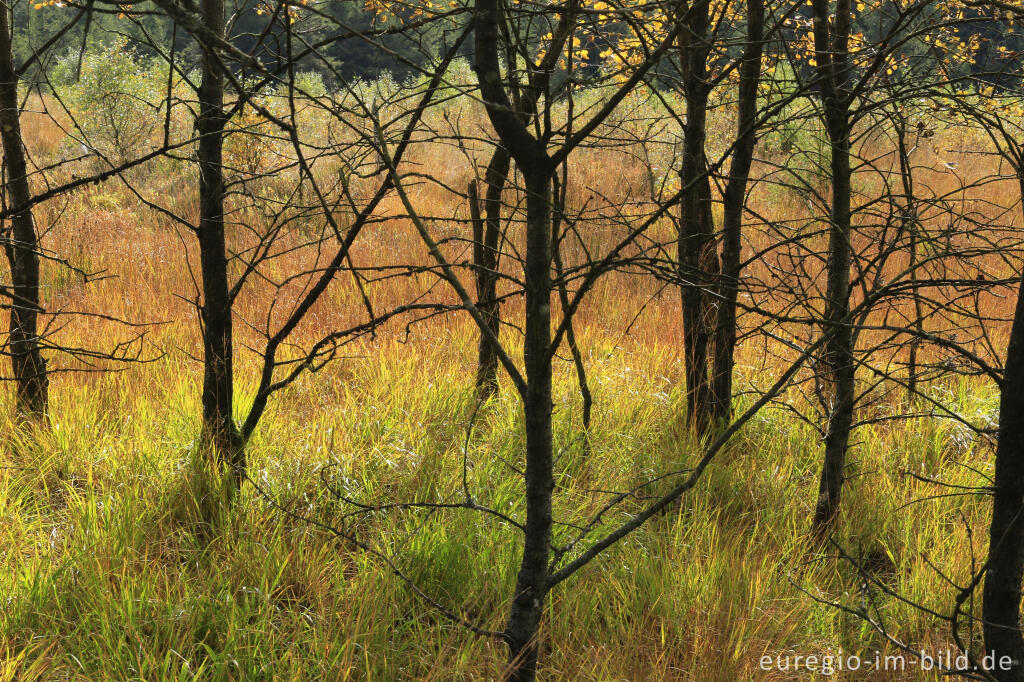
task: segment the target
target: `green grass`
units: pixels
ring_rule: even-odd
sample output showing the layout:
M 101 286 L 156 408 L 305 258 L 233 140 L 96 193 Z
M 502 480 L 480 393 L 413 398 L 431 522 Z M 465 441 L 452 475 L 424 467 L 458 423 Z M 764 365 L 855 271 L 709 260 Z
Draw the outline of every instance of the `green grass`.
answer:
M 196 463 L 198 372 L 193 364 L 173 358 L 121 374 L 55 383 L 51 432 L 23 433 L 9 425 L 3 430 L 0 496 L 0 680 L 492 679 L 500 675 L 505 652 L 501 644 L 474 636 L 436 614 L 375 558 L 277 510 L 250 485 L 212 527 L 203 520 L 204 495 L 214 495 Z M 859 581 L 854 570 L 812 543 L 807 532 L 822 452 L 815 433 L 782 410 L 770 409 L 755 418 L 672 512 L 656 518 L 554 591 L 545 628 L 542 678 L 572 680 L 702 680 L 795 679 L 757 669 L 762 654 L 884 651 L 884 641 L 858 620 L 817 602 L 799 589 L 857 606 Z M 279 503 L 302 515 L 339 527 L 390 554 L 426 593 L 484 627 L 501 628 L 518 561 L 518 537 L 505 523 L 470 511 L 393 511 L 354 516 L 327 488 L 366 502 L 460 500 L 464 451 L 476 501 L 521 517 L 521 482 L 505 463 L 521 460 L 520 406 L 508 388 L 471 423 L 473 336 L 460 326 L 444 344 L 386 345 L 307 377 L 276 399 L 249 451 L 253 477 Z M 836 537 L 849 551 L 891 560 L 879 579 L 909 597 L 947 611 L 956 592 L 924 560 L 962 581 L 971 569 L 971 550 L 983 556 L 987 498 L 959 497 L 901 505 L 940 491 L 905 474 L 906 470 L 966 486 L 980 481 L 962 462 L 986 472 L 989 454 L 965 438 L 953 423 L 933 420 L 860 429 Z M 682 407 L 680 365 L 672 349 L 627 345 L 617 350 L 587 337 L 596 403 L 590 456 L 583 449 L 572 367 L 562 363 L 556 378 L 557 519 L 578 524 L 615 489 L 693 462 L 698 451 L 677 426 Z M 894 635 L 919 647 L 945 647 L 949 638 L 944 624 L 890 598 L 875 594 Z M 995 409 L 995 392 L 968 383 L 948 390 L 962 411 L 984 415 Z M 620 521 L 643 502 L 630 501 L 608 523 Z M 556 542 L 573 531 L 558 527 Z

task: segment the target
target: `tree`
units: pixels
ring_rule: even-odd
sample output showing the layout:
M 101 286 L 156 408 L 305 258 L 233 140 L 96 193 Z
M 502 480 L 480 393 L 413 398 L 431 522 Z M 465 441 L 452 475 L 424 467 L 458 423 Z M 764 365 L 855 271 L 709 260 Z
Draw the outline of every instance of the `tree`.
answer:
M 40 272 L 37 236 L 30 202 L 32 194 L 29 182 L 29 171 L 21 131 L 18 75 L 14 67 L 9 18 L 7 8 L 0 8 L 0 138 L 3 144 L 7 196 L 10 204 L 18 209 L 11 219 L 11 225 L 3 243 L 11 273 L 10 306 L 9 348 L 16 385 L 16 405 L 19 412 L 35 419 L 44 418 L 47 408 L 48 378 L 39 335 L 39 316 L 41 305 L 39 284 Z
M 476 383 L 480 399 L 485 400 L 497 392 L 499 363 L 498 353 L 489 338 L 499 336 L 501 327 L 500 304 L 497 294 L 501 251 L 503 195 L 508 180 L 511 164 L 511 155 L 505 147 L 499 144 L 494 147 L 484 175 L 485 193 L 481 203 L 475 180 L 471 183 L 468 191 L 473 229 L 473 260 L 476 271 L 476 286 L 477 306 L 487 323 L 489 334 L 480 334 Z
M 1010 668 L 999 667 L 991 673 L 998 682 L 1019 682 L 1024 679 L 1024 638 L 1021 627 L 1021 602 L 1024 577 L 1024 418 L 1024 280 L 1019 287 L 1007 347 L 1000 387 L 999 418 L 993 476 L 991 481 L 992 513 L 988 531 L 989 541 L 988 556 L 983 570 L 982 619 L 985 650 L 997 658 L 1010 657 Z M 978 101 L 967 97 L 960 99 L 957 108 L 984 128 L 999 156 L 1006 161 L 1014 173 L 1022 209 L 1024 209 L 1024 149 L 1020 144 L 1020 128 L 1005 116 L 1000 102 Z
M 837 0 L 834 15 L 827 0 L 813 0 L 813 33 L 817 75 L 830 151 L 831 206 L 830 210 L 826 305 L 823 327 L 834 331 L 821 359 L 826 370 L 824 391 L 830 404 L 823 465 L 814 517 L 814 527 L 822 528 L 830 522 L 837 510 L 842 487 L 847 449 L 853 419 L 855 370 L 852 329 L 841 322 L 848 317 L 850 305 L 850 269 L 852 262 L 851 233 L 851 177 L 850 154 L 851 120 L 851 68 L 849 49 L 852 15 L 850 0 Z
M 757 139 L 758 123 L 758 87 L 760 82 L 765 38 L 765 5 L 763 0 L 747 0 L 747 29 L 744 51 L 739 71 L 736 144 L 723 197 L 721 272 L 721 283 L 714 343 L 714 361 L 711 379 L 711 392 L 714 399 L 712 417 L 719 423 L 727 422 L 732 413 L 734 358 L 737 336 L 737 301 L 741 271 L 741 247 L 747 188 Z
M 685 102 L 685 115 L 664 101 L 683 131 L 678 169 L 680 190 L 675 269 L 681 295 L 688 421 L 699 435 L 706 435 L 712 426 L 726 423 L 732 411 L 734 354 L 737 335 L 737 299 L 740 288 L 742 235 L 748 183 L 758 135 L 779 107 L 758 104 L 766 43 L 772 41 L 795 6 L 787 8 L 767 26 L 764 1 L 745 4 L 698 2 L 667 6 L 648 20 L 662 29 L 648 38 L 655 41 L 673 21 L 680 25 L 674 72 L 663 67 L 660 76 L 670 84 L 676 77 Z M 709 117 L 719 109 L 711 96 L 726 89 L 735 88 L 736 98 L 726 104 L 736 110 L 736 130 L 726 153 L 731 159 L 727 174 L 721 174 L 724 159 L 713 168 L 707 164 Z M 643 41 L 626 41 L 610 53 L 615 61 L 634 61 Z M 715 225 L 713 184 L 723 179 L 721 230 Z
M 992 516 L 989 532 L 989 551 L 983 597 L 983 615 L 985 646 L 988 652 L 1012 658 L 1012 669 L 995 673 L 999 682 L 1017 682 L 1024 679 L 1024 643 L 1020 623 L 1021 585 L 1024 578 L 1024 500 L 1021 493 L 1024 488 L 1024 290 L 1018 298 L 1007 350 L 1001 389 L 998 438 L 995 456 Z M 1021 175 L 1022 189 L 1024 193 L 1024 175 Z
M 524 280 L 525 285 L 522 394 L 526 440 L 524 480 L 527 504 L 522 558 L 506 629 L 512 673 L 508 677 L 516 682 L 528 682 L 535 677 L 538 654 L 537 638 L 548 589 L 548 565 L 551 553 L 553 465 L 551 376 L 552 372 L 551 321 L 551 184 L 556 166 L 548 153 L 545 141 L 532 136 L 523 117 L 535 113 L 515 108 L 503 85 L 498 50 L 507 21 L 497 0 L 476 0 L 475 68 L 488 115 L 503 145 L 510 150 L 524 179 L 527 205 Z M 539 94 L 551 65 L 575 27 L 578 4 L 573 0 L 564 8 L 546 59 L 532 69 L 530 86 Z
M 349 97 L 339 102 L 328 95 L 305 91 L 295 68 L 302 58 L 320 58 L 317 46 L 296 47 L 292 32 L 297 9 L 284 2 L 264 12 L 270 25 L 262 35 L 268 44 L 257 42 L 246 52 L 235 46 L 225 32 L 222 0 L 212 0 L 197 13 L 173 0 L 157 0 L 156 4 L 202 46 L 204 58 L 197 119 L 200 219 L 197 226 L 174 214 L 175 220 L 195 232 L 199 243 L 202 297 L 200 315 L 204 347 L 203 432 L 221 467 L 231 474 L 232 490 L 247 478 L 245 448 L 266 410 L 271 396 L 294 382 L 304 371 L 315 371 L 335 357 L 341 344 L 371 332 L 385 320 L 420 307 L 411 305 L 377 315 L 367 301 L 368 321 L 329 333 L 296 356 L 282 357 L 297 330 L 343 271 L 352 271 L 359 289 L 364 284 L 350 264 L 353 243 L 394 185 L 386 174 L 368 200 L 358 199 L 342 171 L 339 185 L 328 188 L 313 166 L 325 159 L 358 165 L 366 145 L 376 144 L 376 138 L 352 125 L 377 104 L 350 84 Z M 248 283 L 258 278 L 272 283 L 273 293 L 263 320 L 242 320 L 263 339 L 259 354 L 260 370 L 252 403 L 239 421 L 234 420 L 234 349 L 232 331 L 235 301 Z M 441 79 L 466 37 L 464 29 L 422 88 L 420 102 L 390 124 L 400 132 L 394 160 L 400 161 L 424 112 L 440 89 Z M 299 112 L 297 99 L 341 126 L 357 130 L 357 142 L 328 145 L 310 153 L 300 119 L 310 112 Z M 256 164 L 249 169 L 230 166 L 223 157 L 227 136 L 273 145 L 277 165 Z M 236 215 L 268 205 L 264 221 L 245 226 L 255 238 L 253 246 L 230 245 L 226 238 L 226 197 L 230 191 L 243 204 L 230 207 Z M 273 263 L 296 252 L 309 257 L 305 265 L 268 275 Z M 358 39 L 376 46 L 376 37 L 338 25 L 338 34 L 319 43 Z M 274 186 L 263 196 L 253 187 L 279 178 L 293 184 L 282 202 Z M 226 129 L 247 106 L 254 112 L 256 123 Z M 288 247 L 281 243 L 297 234 L 310 234 L 309 215 L 315 215 L 320 229 Z M 353 212 L 350 224 L 343 229 L 336 216 L 343 207 Z M 261 100 L 275 86 L 281 89 L 268 97 L 279 102 L 278 107 Z M 325 58 L 323 65 L 339 81 L 345 80 Z M 242 274 L 231 279 L 230 272 L 233 264 L 239 265 Z M 246 81 L 236 70 L 254 74 L 254 80 Z M 229 107 L 225 105 L 226 90 L 235 96 Z M 174 213 L 146 200 L 167 216 Z

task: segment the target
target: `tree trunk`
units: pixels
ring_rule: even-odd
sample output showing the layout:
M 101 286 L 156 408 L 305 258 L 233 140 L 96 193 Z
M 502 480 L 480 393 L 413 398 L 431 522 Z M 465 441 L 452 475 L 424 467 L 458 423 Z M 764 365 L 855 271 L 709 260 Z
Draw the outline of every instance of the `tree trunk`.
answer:
M 26 208 L 13 216 L 11 229 L 6 234 L 5 249 L 11 272 L 13 294 L 11 302 L 9 349 L 16 389 L 16 408 L 20 414 L 34 418 L 45 418 L 48 396 L 48 380 L 45 361 L 42 355 L 38 333 L 38 316 L 41 309 L 39 281 L 40 269 L 35 228 L 31 208 Z M 8 10 L 0 7 L 0 138 L 3 144 L 8 200 L 12 206 L 26 206 L 31 199 L 26 156 L 21 132 L 17 74 L 14 67 Z
M 850 189 L 848 137 L 845 142 L 833 137 L 832 151 L 833 205 L 831 220 L 828 268 L 827 297 L 824 332 L 832 335 L 825 345 L 823 364 L 828 375 L 825 393 L 830 403 L 826 407 L 829 412 L 825 443 L 824 459 L 814 520 L 814 526 L 820 529 L 829 524 L 837 511 L 843 483 L 846 455 L 852 424 L 855 378 L 852 343 L 852 328 L 846 320 L 849 310 L 849 270 L 851 261 L 849 200 Z
M 717 423 L 724 423 L 730 418 L 732 409 L 734 355 L 737 334 L 736 319 L 736 306 L 739 286 L 742 230 L 747 185 L 756 141 L 757 103 L 757 90 L 761 75 L 764 31 L 764 0 L 747 0 L 747 47 L 740 69 L 738 92 L 737 138 L 730 167 L 729 177 L 723 196 L 723 224 L 721 266 L 717 322 L 715 331 L 714 360 L 711 388 L 713 397 L 712 416 Z
M 504 633 L 509 647 L 509 664 L 505 677 L 515 682 L 532 682 L 536 676 L 539 631 L 548 591 L 548 570 L 551 553 L 553 475 L 551 310 L 551 215 L 553 167 L 544 142 L 533 137 L 524 119 L 524 112 L 514 107 L 503 84 L 498 58 L 499 26 L 504 21 L 499 0 L 476 0 L 475 67 L 482 97 L 490 120 L 504 147 L 508 149 L 524 179 L 527 193 L 526 248 L 524 272 L 525 302 L 524 348 L 525 385 L 523 396 L 526 443 L 524 480 L 526 504 L 523 550 L 515 590 Z
M 497 339 L 500 332 L 500 304 L 497 298 L 497 289 L 501 232 L 502 196 L 509 176 L 511 156 L 503 146 L 496 145 L 485 173 L 486 190 L 483 201 L 484 215 L 479 217 L 479 207 L 476 196 L 471 196 L 474 214 L 474 260 L 477 297 L 477 305 L 488 327 Z M 478 365 L 476 381 L 478 397 L 482 401 L 494 395 L 498 388 L 498 356 L 496 350 L 488 340 L 486 334 L 481 332 L 479 342 Z
M 913 175 L 913 168 L 910 157 L 911 151 L 907 145 L 907 122 L 902 112 L 897 109 L 893 114 L 893 123 L 895 128 L 901 180 L 904 197 L 903 215 L 901 222 L 901 231 L 906 233 L 908 238 L 909 273 L 915 310 L 914 326 L 917 333 L 911 340 L 909 349 L 907 390 L 908 408 L 912 407 L 917 395 L 918 372 L 917 351 L 924 332 L 923 304 L 918 286 L 919 276 L 917 271 L 918 257 L 918 218 L 915 206 Z
M 582 401 L 581 422 L 583 433 L 583 454 L 588 457 L 591 453 L 590 431 L 593 396 L 589 388 L 583 355 L 578 343 L 570 310 L 571 306 L 564 274 L 564 267 L 561 256 L 561 246 L 565 237 L 560 227 L 565 218 L 565 182 L 560 182 L 557 173 L 553 178 L 553 199 L 556 203 L 557 208 L 552 210 L 552 260 L 557 280 L 557 292 L 563 316 L 571 316 L 566 322 L 565 337 L 572 356 Z
M 712 397 L 708 364 L 714 306 L 708 293 L 717 278 L 718 266 L 711 201 L 711 190 L 705 158 L 707 111 L 710 90 L 707 80 L 707 47 L 706 36 L 709 18 L 709 3 L 705 0 L 699 0 L 684 16 L 685 29 L 679 40 L 686 111 L 680 179 L 684 192 L 682 200 L 677 254 L 681 290 L 688 420 L 699 433 L 704 433 L 710 424 Z
M 1024 576 L 1024 283 L 1019 294 L 1008 346 L 1001 392 L 999 427 L 994 476 L 993 506 L 989 537 L 989 554 L 983 593 L 983 630 L 986 651 L 998 661 L 1002 656 L 1010 656 L 1014 663 L 1009 671 L 995 670 L 992 674 L 1001 682 L 1024 682 L 1024 645 L 1020 624 L 1021 587 Z M 1024 198 L 1024 176 L 1018 168 L 1021 185 L 1021 194 Z
M 526 287 L 524 356 L 527 384 L 524 412 L 526 433 L 526 464 L 525 477 L 527 508 L 524 547 L 513 601 L 508 618 L 506 632 L 509 640 L 510 680 L 517 682 L 532 682 L 535 677 L 538 654 L 538 635 L 546 597 L 551 544 L 553 476 L 552 398 L 551 391 L 552 358 L 550 353 L 551 241 L 550 225 L 551 175 L 544 169 L 521 169 L 527 182 L 527 241 L 525 275 Z
M 852 253 L 851 238 L 851 186 L 849 98 L 846 92 L 848 41 L 850 25 L 850 0 L 839 0 L 830 30 L 830 14 L 827 0 L 813 0 L 816 57 L 822 84 L 822 99 L 831 155 L 830 171 L 832 188 L 827 273 L 826 307 L 823 332 L 831 335 L 825 345 L 822 365 L 826 373 L 824 394 L 829 415 L 825 440 L 825 451 L 813 526 L 821 531 L 830 524 L 837 510 L 842 489 L 846 457 L 853 416 L 855 371 L 852 328 L 848 322 Z
M 199 90 L 199 113 L 195 127 L 200 136 L 198 147 L 200 218 L 198 234 L 203 294 L 201 317 L 204 348 L 204 379 L 202 397 L 204 439 L 215 450 L 220 466 L 232 468 L 237 481 L 244 471 L 245 461 L 240 435 L 233 419 L 233 392 L 232 301 L 229 293 L 224 216 L 225 188 L 222 161 L 223 133 L 227 118 L 223 108 L 224 92 L 224 76 L 220 62 L 209 52 L 204 52 L 202 78 Z M 223 0 L 202 0 L 203 23 L 219 36 L 223 36 L 225 29 Z

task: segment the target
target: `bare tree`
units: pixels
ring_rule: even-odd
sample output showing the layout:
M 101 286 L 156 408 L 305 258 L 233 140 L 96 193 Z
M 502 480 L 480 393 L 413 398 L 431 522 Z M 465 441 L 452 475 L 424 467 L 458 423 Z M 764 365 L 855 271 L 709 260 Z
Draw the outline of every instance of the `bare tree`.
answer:
M 14 66 L 8 8 L 0 6 L 0 132 L 4 153 L 5 187 L 9 204 L 19 209 L 11 218 L 11 226 L 5 230 L 4 247 L 11 273 L 12 285 L 8 294 L 10 300 L 9 352 L 16 384 L 16 405 L 19 412 L 35 419 L 44 417 L 47 409 L 48 379 L 45 360 L 41 351 L 39 328 L 39 314 L 42 310 L 40 298 L 40 266 L 36 229 L 30 204 L 32 193 L 29 183 L 29 171 L 21 130 L 18 86 L 19 78 Z
M 828 525 L 837 510 L 842 487 L 846 455 L 853 418 L 855 365 L 853 360 L 852 329 L 835 327 L 848 315 L 850 303 L 850 269 L 852 261 L 851 226 L 850 105 L 851 68 L 849 50 L 852 10 L 849 0 L 838 0 L 834 13 L 826 0 L 816 0 L 812 3 L 814 44 L 823 111 L 830 149 L 831 202 L 829 219 L 828 280 L 823 325 L 835 330 L 822 358 L 826 369 L 825 393 L 830 403 L 823 465 L 813 525 L 820 528 Z
M 223 164 L 224 130 L 227 118 L 224 108 L 224 68 L 211 46 L 205 46 L 202 64 L 202 79 L 198 90 L 199 112 L 197 119 L 200 217 L 196 233 L 199 244 L 203 297 L 201 313 L 204 354 L 204 376 L 202 394 L 204 436 L 216 451 L 219 461 L 239 477 L 246 464 L 242 441 L 233 417 L 234 378 L 233 373 L 232 307 L 229 289 L 224 217 L 225 207 L 225 184 Z M 200 8 L 202 21 L 215 39 L 223 40 L 225 36 L 225 9 L 223 0 L 203 0 Z
M 512 156 L 507 149 L 499 144 L 494 147 L 484 175 L 485 192 L 481 199 L 475 180 L 470 184 L 469 198 L 473 228 L 474 254 L 474 265 L 476 269 L 476 285 L 477 305 L 488 324 L 491 336 L 498 337 L 501 328 L 500 305 L 497 295 L 497 287 L 501 252 L 503 193 L 508 182 Z M 497 352 L 487 335 L 481 334 L 479 341 L 478 366 L 476 382 L 480 399 L 485 400 L 497 391 L 499 363 Z
M 1021 583 L 1024 578 L 1024 503 L 1020 492 L 1024 487 L 1024 291 L 1018 297 L 1013 325 L 1011 330 L 1001 388 L 998 442 L 995 457 L 992 518 L 989 530 L 989 552 L 983 598 L 985 649 L 1000 656 L 1009 656 L 1013 663 L 1011 670 L 997 672 L 996 677 L 1002 682 L 1016 682 L 1024 679 L 1024 643 L 1020 623 Z

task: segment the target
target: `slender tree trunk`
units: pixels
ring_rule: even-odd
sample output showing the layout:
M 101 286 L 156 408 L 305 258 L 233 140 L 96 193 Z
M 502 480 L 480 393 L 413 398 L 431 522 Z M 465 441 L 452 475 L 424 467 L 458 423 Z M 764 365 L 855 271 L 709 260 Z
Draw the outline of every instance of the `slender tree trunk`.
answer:
M 558 284 L 556 288 L 563 315 L 568 315 L 571 306 L 567 287 L 564 277 L 564 267 L 561 256 L 561 246 L 564 240 L 560 227 L 564 219 L 565 195 L 565 184 L 559 181 L 557 173 L 553 178 L 553 197 L 557 207 L 552 213 L 552 260 Z M 583 356 L 576 337 L 573 321 L 569 319 L 567 323 L 565 337 L 575 366 L 582 403 L 581 425 L 583 432 L 583 451 L 586 456 L 590 456 L 590 429 L 593 398 L 587 378 Z
M 5 249 L 11 272 L 13 296 L 11 301 L 9 349 L 16 389 L 16 407 L 19 413 L 34 418 L 45 418 L 48 398 L 48 377 L 38 334 L 38 315 L 41 310 L 40 291 L 40 268 L 32 209 L 26 208 L 13 216 L 11 228 L 6 234 Z M 0 6 L 0 136 L 3 146 L 7 196 L 12 206 L 27 205 L 31 198 L 26 156 L 21 132 L 17 74 L 14 67 L 8 9 Z
M 734 356 L 737 335 L 736 312 L 740 272 L 742 227 L 748 181 L 756 142 L 757 90 L 761 75 L 764 33 L 764 0 L 747 0 L 747 50 L 740 68 L 738 95 L 737 138 L 723 199 L 723 224 L 721 266 L 717 323 L 715 331 L 714 361 L 711 385 L 713 398 L 712 416 L 716 422 L 722 423 L 730 419 L 732 407 Z
M 509 664 L 506 677 L 514 682 L 532 682 L 536 676 L 539 631 L 548 591 L 548 570 L 551 553 L 553 475 L 551 314 L 550 307 L 552 291 L 551 269 L 552 261 L 551 216 L 553 167 L 544 142 L 533 137 L 524 119 L 524 112 L 514 107 L 503 84 L 498 57 L 499 27 L 504 20 L 500 0 L 476 0 L 475 67 L 482 97 L 490 120 L 504 147 L 509 150 L 525 181 L 527 209 L 524 277 L 525 293 L 524 356 L 526 386 L 523 395 L 526 442 L 524 481 L 526 504 L 523 548 L 516 586 L 506 625 L 505 634 L 509 649 Z M 533 107 L 538 100 L 534 99 L 524 106 Z
M 711 423 L 712 399 L 708 362 L 712 328 L 713 305 L 708 293 L 717 278 L 718 266 L 711 201 L 711 190 L 705 158 L 707 111 L 710 90 L 707 80 L 707 33 L 709 17 L 709 3 L 705 0 L 698 0 L 684 15 L 685 30 L 679 40 L 686 111 L 680 179 L 684 192 L 681 209 L 678 243 L 678 261 L 681 290 L 685 361 L 685 372 L 689 423 L 702 434 Z
M 551 548 L 553 473 L 552 402 L 551 389 L 552 360 L 550 352 L 551 242 L 550 222 L 551 186 L 550 172 L 543 169 L 534 170 L 520 167 L 526 179 L 527 195 L 526 301 L 524 352 L 527 387 L 524 409 L 526 436 L 526 464 L 525 477 L 527 508 L 524 545 L 515 593 L 505 630 L 509 639 L 510 667 L 509 679 L 515 682 L 532 682 L 535 678 L 538 653 L 538 635 L 548 589 L 548 566 Z
M 500 332 L 500 304 L 497 298 L 497 289 L 501 232 L 502 196 L 509 176 L 511 156 L 505 147 L 497 144 L 488 164 L 484 178 L 486 189 L 483 201 L 483 214 L 481 218 L 475 187 L 470 198 L 474 214 L 474 260 L 477 297 L 477 307 L 496 338 Z M 498 390 L 498 354 L 482 331 L 479 340 L 478 365 L 476 383 L 479 400 L 486 400 Z
M 994 670 L 993 675 L 1001 682 L 1024 682 L 1024 644 L 1020 622 L 1021 586 L 1024 579 L 1024 283 L 1019 294 L 1008 346 L 1001 393 L 998 440 L 995 461 L 993 506 L 989 537 L 989 553 L 983 593 L 983 628 L 986 651 L 998 658 L 1010 656 L 1013 663 L 1010 671 Z M 1024 176 L 1018 168 L 1022 197 L 1024 197 Z
M 851 235 L 851 183 L 849 99 L 846 91 L 848 40 L 850 24 L 850 0 L 839 0 L 831 23 L 828 0 L 813 0 L 816 56 L 821 74 L 823 107 L 831 154 L 830 168 L 832 189 L 827 271 L 826 307 L 823 331 L 831 335 L 825 345 L 823 363 L 826 372 L 828 421 L 826 434 L 824 459 L 813 526 L 820 530 L 828 526 L 837 511 L 843 484 L 846 455 L 853 418 L 855 373 L 852 328 L 848 322 L 852 254 Z
M 851 327 L 845 319 L 849 312 L 849 276 L 852 253 L 850 243 L 850 175 L 848 139 L 832 138 L 833 207 L 831 216 L 826 309 L 824 331 L 832 335 L 825 345 L 824 364 L 828 373 L 826 394 L 831 404 L 827 406 L 829 413 L 825 442 L 825 453 L 814 520 L 814 525 L 819 528 L 827 527 L 837 511 L 843 483 L 846 455 L 852 424 L 854 400 L 854 369 Z
M 924 330 L 923 307 L 918 286 L 917 264 L 918 258 L 918 245 L 917 228 L 916 223 L 910 225 L 909 242 L 908 248 L 911 285 L 913 289 L 912 295 L 914 299 L 916 336 L 911 340 L 908 361 L 908 373 L 907 394 L 908 406 L 912 405 L 916 399 L 918 387 L 918 350 Z
M 915 318 L 913 323 L 917 333 L 911 340 L 909 349 L 907 393 L 908 405 L 912 405 L 917 395 L 918 372 L 917 351 L 924 332 L 923 306 L 918 286 L 919 277 L 917 272 L 918 252 L 918 242 L 917 217 L 914 200 L 913 172 L 906 138 L 907 132 L 906 120 L 900 111 L 896 111 L 893 117 L 896 130 L 901 182 L 905 199 L 901 228 L 908 236 L 909 273 L 912 289 L 911 293 L 914 303 Z
M 211 53 L 205 53 L 202 68 L 202 78 L 199 90 L 199 114 L 195 125 L 200 136 L 198 147 L 200 218 L 198 234 L 203 294 L 201 317 L 204 348 L 204 379 L 202 397 L 204 437 L 214 449 L 221 465 L 233 469 L 237 479 L 243 474 L 245 463 L 241 439 L 233 418 L 233 386 L 232 305 L 228 280 L 224 214 L 225 186 L 222 162 L 223 133 L 226 123 L 224 107 L 224 76 L 220 62 Z M 202 0 L 203 23 L 219 36 L 223 36 L 225 29 L 223 0 Z

